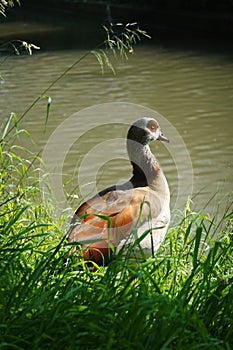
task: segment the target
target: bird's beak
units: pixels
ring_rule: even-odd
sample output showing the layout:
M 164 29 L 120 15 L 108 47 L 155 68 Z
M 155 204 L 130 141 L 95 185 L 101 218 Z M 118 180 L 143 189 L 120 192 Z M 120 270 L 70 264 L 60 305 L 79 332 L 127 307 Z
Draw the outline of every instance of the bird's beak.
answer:
M 163 135 L 163 133 L 160 133 L 159 137 L 158 138 L 159 141 L 170 142 L 168 138 Z

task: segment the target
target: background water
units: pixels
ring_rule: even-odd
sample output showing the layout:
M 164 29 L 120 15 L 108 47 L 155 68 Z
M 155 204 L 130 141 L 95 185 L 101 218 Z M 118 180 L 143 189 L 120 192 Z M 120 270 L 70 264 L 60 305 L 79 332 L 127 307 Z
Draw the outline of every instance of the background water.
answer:
M 178 36 L 155 37 L 151 42 L 145 41 L 136 48 L 134 55 L 130 55 L 129 60 L 113 59 L 116 75 L 107 70 L 103 74 L 94 55 L 87 56 L 52 87 L 46 94 L 53 98 L 47 128 L 44 132 L 47 99 L 41 99 L 23 118 L 21 126 L 29 130 L 36 144 L 33 144 L 25 138 L 22 142 L 34 150 L 44 152 L 46 160 L 56 168 L 60 159 L 56 154 L 67 148 L 63 164 L 59 164 L 58 170 L 62 170 L 62 174 L 58 174 L 67 193 L 79 193 L 79 180 L 84 189 L 85 195 L 130 178 L 130 166 L 126 158 L 124 140 L 129 124 L 137 118 L 146 114 L 154 116 L 154 110 L 164 117 L 158 117 L 164 133 L 170 140 L 170 144 L 155 143 L 151 145 L 167 177 L 172 195 L 172 208 L 183 209 L 188 194 L 192 195 L 196 210 L 202 209 L 215 192 L 225 204 L 225 195 L 232 190 L 233 166 L 233 59 L 233 51 L 230 43 L 200 38 L 189 40 Z M 49 29 L 45 28 L 46 34 L 42 46 L 37 32 L 34 42 L 42 47 L 39 53 L 29 56 L 1 56 L 0 113 L 3 122 L 11 112 L 16 112 L 19 118 L 39 95 L 70 66 L 87 52 L 85 47 L 85 20 L 76 25 L 74 30 L 65 22 Z M 92 37 L 98 24 L 92 21 L 88 26 L 87 42 L 92 45 Z M 45 149 L 46 144 L 51 142 L 52 134 L 57 138 L 53 148 Z M 43 25 L 38 21 L 33 24 L 33 28 L 43 30 Z M 208 206 L 208 210 L 213 210 L 214 201 Z M 13 21 L 11 27 L 22 25 Z M 74 119 L 70 116 L 80 111 Z M 92 186 L 97 182 L 97 188 Z

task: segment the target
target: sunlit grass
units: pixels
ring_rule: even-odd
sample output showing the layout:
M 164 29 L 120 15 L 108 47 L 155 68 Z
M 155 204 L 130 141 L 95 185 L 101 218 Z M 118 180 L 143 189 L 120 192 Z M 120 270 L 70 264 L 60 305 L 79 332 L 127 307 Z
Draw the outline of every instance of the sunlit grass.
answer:
M 82 259 L 69 254 L 72 246 L 67 243 L 62 228 L 64 218 L 55 223 L 41 200 L 38 171 L 41 164 L 38 156 L 16 146 L 18 138 L 23 132 L 15 127 L 13 134 L 6 134 L 13 121 L 4 127 L 1 145 L 1 201 L 0 224 L 1 229 L 0 242 L 0 349 L 174 349 L 232 349 L 233 293 L 233 277 L 232 232 L 233 214 L 228 203 L 224 215 L 218 222 L 204 213 L 193 213 L 187 204 L 184 216 L 177 217 L 176 221 L 169 230 L 165 241 L 154 258 L 141 261 L 125 257 L 124 252 L 119 253 L 107 267 L 95 267 L 93 272 Z

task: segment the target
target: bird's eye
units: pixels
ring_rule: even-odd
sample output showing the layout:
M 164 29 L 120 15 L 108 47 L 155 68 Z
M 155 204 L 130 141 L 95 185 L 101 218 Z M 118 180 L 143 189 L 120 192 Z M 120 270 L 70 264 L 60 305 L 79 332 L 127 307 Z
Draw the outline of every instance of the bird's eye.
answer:
M 150 130 L 153 132 L 155 132 L 157 128 L 157 126 L 155 122 L 154 121 L 150 121 L 148 124 L 149 131 Z

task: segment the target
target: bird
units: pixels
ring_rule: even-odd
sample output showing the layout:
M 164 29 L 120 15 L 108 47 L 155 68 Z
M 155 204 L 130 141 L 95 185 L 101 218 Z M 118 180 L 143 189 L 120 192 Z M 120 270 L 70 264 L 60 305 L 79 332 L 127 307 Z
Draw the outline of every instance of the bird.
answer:
M 169 142 L 169 139 L 163 135 L 159 123 L 152 117 L 143 117 L 135 121 L 130 127 L 127 134 L 127 151 L 132 167 L 132 176 L 128 181 L 120 185 L 115 185 L 107 188 L 101 191 L 80 205 L 73 216 L 67 236 L 68 242 L 72 243 L 73 249 L 77 254 L 82 255 L 85 260 L 94 262 L 99 265 L 103 265 L 111 259 L 113 254 L 118 254 L 122 249 L 127 251 L 127 247 L 135 246 L 136 255 L 140 255 L 143 250 L 144 257 L 148 258 L 156 253 L 164 239 L 170 222 L 170 193 L 168 184 L 165 176 L 156 158 L 150 148 L 150 142 L 156 140 Z M 134 244 L 138 241 L 138 245 Z

